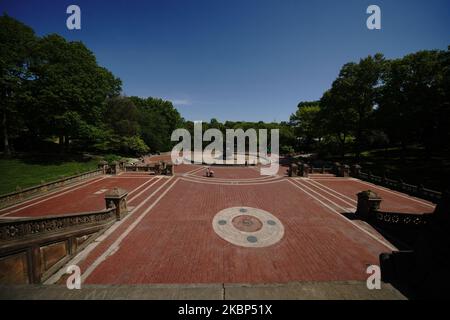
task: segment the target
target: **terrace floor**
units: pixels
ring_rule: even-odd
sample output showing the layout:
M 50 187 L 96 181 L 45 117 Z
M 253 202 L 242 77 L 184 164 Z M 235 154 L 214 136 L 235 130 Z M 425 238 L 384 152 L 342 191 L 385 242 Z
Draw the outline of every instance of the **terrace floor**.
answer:
M 125 188 L 129 192 L 127 200 L 130 213 L 72 260 L 69 264 L 78 264 L 82 271 L 83 283 L 90 286 L 109 285 L 124 286 L 147 285 L 174 285 L 243 284 L 255 286 L 296 283 L 343 283 L 352 282 L 364 284 L 368 276 L 366 270 L 369 265 L 378 265 L 380 253 L 389 252 L 397 249 L 367 224 L 347 219 L 343 214 L 356 211 L 356 193 L 370 189 L 376 191 L 383 199 L 382 210 L 419 214 L 434 211 L 434 204 L 352 178 L 342 178 L 316 175 L 312 178 L 289 178 L 284 175 L 285 168 L 280 168 L 278 176 L 260 176 L 258 167 L 214 167 L 215 178 L 205 178 L 205 166 L 183 164 L 175 167 L 175 175 L 171 177 L 152 176 L 142 173 L 122 173 L 116 176 L 100 176 L 1 210 L 0 218 L 63 214 L 104 209 L 104 192 L 113 187 Z M 48 280 L 46 284 L 57 283 L 65 271 L 61 271 Z M 235 241 L 241 241 L 243 245 L 236 245 Z M 365 289 L 369 298 L 370 290 Z M 391 295 L 397 299 L 401 295 Z

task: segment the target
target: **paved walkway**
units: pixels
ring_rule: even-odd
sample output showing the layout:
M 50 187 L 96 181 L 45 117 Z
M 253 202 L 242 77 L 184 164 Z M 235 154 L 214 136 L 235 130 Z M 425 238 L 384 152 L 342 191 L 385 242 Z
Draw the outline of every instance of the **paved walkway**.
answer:
M 397 292 L 386 285 L 387 290 L 369 291 L 365 286 L 366 270 L 369 265 L 379 265 L 379 254 L 397 249 L 368 225 L 347 219 L 342 213 L 354 212 L 356 208 L 356 192 L 369 189 L 377 190 L 383 198 L 383 209 L 420 213 L 433 211 L 434 204 L 354 179 L 315 175 L 313 179 L 289 178 L 282 175 L 283 167 L 277 176 L 260 176 L 256 167 L 233 168 L 229 167 L 215 167 L 215 178 L 204 178 L 205 166 L 181 165 L 175 167 L 175 175 L 171 177 L 151 176 L 146 173 L 122 173 L 116 176 L 97 177 L 1 210 L 0 216 L 30 216 L 96 210 L 104 208 L 104 192 L 115 186 L 127 189 L 129 193 L 127 200 L 131 213 L 98 238 L 68 263 L 81 267 L 84 290 L 72 291 L 53 285 L 42 287 L 16 287 L 12 290 L 1 290 L 0 296 L 73 299 L 84 298 L 107 298 L 228 299 L 381 299 L 402 298 Z M 267 224 L 275 222 L 283 227 L 284 235 L 270 246 L 254 248 L 235 245 L 215 232 L 214 217 L 223 210 L 235 207 L 240 209 L 253 208 L 266 211 L 278 219 L 254 220 Z M 65 270 L 64 266 L 57 275 L 47 280 L 47 284 L 57 283 Z M 248 241 L 253 243 L 263 239 L 243 233 Z

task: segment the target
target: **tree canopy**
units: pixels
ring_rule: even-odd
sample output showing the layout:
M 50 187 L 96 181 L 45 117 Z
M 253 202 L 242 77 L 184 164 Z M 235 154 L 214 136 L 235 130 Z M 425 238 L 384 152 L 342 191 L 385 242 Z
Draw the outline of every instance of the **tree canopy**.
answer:
M 193 134 L 194 122 L 184 120 L 171 102 L 154 97 L 123 96 L 121 92 L 121 80 L 99 64 L 94 54 L 82 42 L 68 41 L 55 33 L 38 38 L 31 28 L 5 14 L 0 17 L 0 103 L 2 143 L 6 154 L 16 147 L 36 148 L 45 141 L 59 144 L 59 152 L 82 150 L 140 155 L 148 152 L 169 151 L 174 144 L 170 139 L 172 131 L 183 126 Z M 280 129 L 280 148 L 283 153 L 316 151 L 344 156 L 350 150 L 358 157 L 364 149 L 375 147 L 401 146 L 404 150 L 408 145 L 418 144 L 424 147 L 430 156 L 434 152 L 448 152 L 450 133 L 450 50 L 424 50 L 395 59 L 387 59 L 380 53 L 343 65 L 337 77 L 318 101 L 301 101 L 287 122 L 276 123 L 233 121 L 221 122 L 214 118 L 203 124 L 203 129 L 216 128 L 225 134 L 227 129 L 269 129 Z
M 325 92 L 319 102 L 301 102 L 290 118 L 299 142 L 298 150 L 307 150 L 312 149 L 338 153 L 342 156 L 348 151 L 353 151 L 358 159 L 362 150 L 373 147 L 400 146 L 405 149 L 408 145 L 417 144 L 424 146 L 429 156 L 435 151 L 442 153 L 448 152 L 448 139 L 450 134 L 449 99 L 450 88 L 449 83 L 449 50 L 424 50 L 394 60 L 385 59 L 381 53 L 361 59 L 358 63 L 352 62 L 345 64 L 330 89 Z

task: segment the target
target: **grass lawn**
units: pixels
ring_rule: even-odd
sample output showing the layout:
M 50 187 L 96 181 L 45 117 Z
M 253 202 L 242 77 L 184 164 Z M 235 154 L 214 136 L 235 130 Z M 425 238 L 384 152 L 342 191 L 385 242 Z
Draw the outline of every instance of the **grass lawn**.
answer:
M 1 179 L 0 188 L 0 194 L 3 194 L 15 191 L 18 186 L 22 189 L 36 185 L 37 185 L 44 181 L 49 182 L 65 177 L 92 170 L 96 168 L 99 160 L 80 160 L 68 159 L 66 160 L 60 159 L 48 161 L 48 159 L 32 159 L 28 158 L 16 159 L 8 159 L 0 158 L 0 175 Z

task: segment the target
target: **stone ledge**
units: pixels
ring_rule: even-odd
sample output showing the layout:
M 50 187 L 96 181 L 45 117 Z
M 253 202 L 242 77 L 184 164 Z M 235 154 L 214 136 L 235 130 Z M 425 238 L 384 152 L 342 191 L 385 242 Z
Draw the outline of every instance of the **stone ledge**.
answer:
M 70 290 L 60 285 L 36 285 L 0 286 L 0 299 L 5 300 L 101 300 L 105 299 L 126 300 L 130 299 L 145 300 L 266 300 L 405 300 L 404 296 L 389 284 L 383 283 L 381 290 L 368 290 L 364 281 L 313 282 L 295 282 L 283 284 L 167 284 L 141 285 L 84 285 L 81 290 Z

